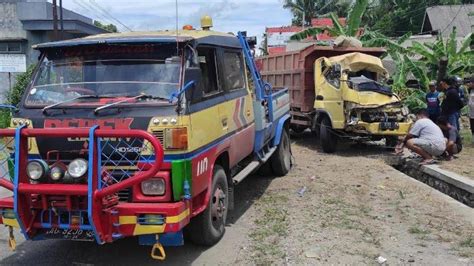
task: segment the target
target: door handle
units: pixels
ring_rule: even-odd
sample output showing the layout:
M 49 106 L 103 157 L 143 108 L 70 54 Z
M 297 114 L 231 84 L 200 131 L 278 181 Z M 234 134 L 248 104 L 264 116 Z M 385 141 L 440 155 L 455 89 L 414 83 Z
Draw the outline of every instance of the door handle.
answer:
M 316 100 L 324 100 L 324 97 L 321 95 L 317 95 L 316 98 Z
M 226 117 L 225 117 L 221 119 L 222 126 L 225 128 L 226 127 L 227 127 L 228 122 L 228 118 Z

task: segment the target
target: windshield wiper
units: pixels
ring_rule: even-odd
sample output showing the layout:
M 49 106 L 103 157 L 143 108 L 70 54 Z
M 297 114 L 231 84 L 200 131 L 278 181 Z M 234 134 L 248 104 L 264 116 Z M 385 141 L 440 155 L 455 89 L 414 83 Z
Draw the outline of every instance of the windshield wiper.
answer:
M 47 114 L 47 110 L 51 109 L 64 104 L 67 103 L 73 102 L 80 99 L 94 98 L 98 98 L 100 96 L 94 95 L 82 95 L 74 98 L 63 101 L 49 105 L 43 108 L 42 110 L 43 114 Z
M 130 100 L 147 99 L 153 99 L 167 101 L 170 99 L 163 97 L 150 95 L 148 94 L 142 94 L 122 100 L 108 104 L 98 107 L 94 110 L 94 112 L 96 115 L 101 111 L 105 109 L 119 105 L 123 103 L 129 102 Z

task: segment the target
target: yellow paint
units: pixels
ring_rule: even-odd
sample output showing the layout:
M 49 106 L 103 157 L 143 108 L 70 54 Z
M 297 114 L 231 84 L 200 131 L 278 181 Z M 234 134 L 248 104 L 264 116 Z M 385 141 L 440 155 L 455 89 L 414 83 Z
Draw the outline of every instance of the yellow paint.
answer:
M 4 225 L 9 226 L 16 228 L 20 228 L 19 224 L 17 220 L 13 218 L 14 219 L 10 218 L 3 218 L 5 217 L 2 218 L 3 222 Z
M 150 234 L 163 233 L 165 228 L 166 224 L 178 223 L 187 218 L 190 214 L 190 210 L 186 209 L 178 215 L 166 217 L 166 222 L 162 225 L 142 225 L 137 223 L 137 216 L 119 216 L 119 225 L 135 225 L 133 235 L 139 235 Z
M 165 225 L 144 225 L 136 224 L 134 230 L 133 234 L 134 236 L 141 235 L 155 234 L 159 233 L 163 233 L 165 229 Z
M 172 216 L 166 217 L 166 223 L 169 224 L 174 223 L 178 223 L 185 219 L 190 214 L 190 210 L 188 209 L 187 209 L 181 213 L 180 214 L 176 216 Z

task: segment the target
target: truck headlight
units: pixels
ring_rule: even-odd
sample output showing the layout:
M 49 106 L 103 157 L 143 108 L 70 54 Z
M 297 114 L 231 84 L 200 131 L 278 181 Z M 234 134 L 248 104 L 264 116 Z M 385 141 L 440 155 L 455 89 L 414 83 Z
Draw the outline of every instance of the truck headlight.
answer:
M 160 178 L 152 178 L 141 183 L 141 189 L 143 194 L 147 196 L 160 196 L 164 195 L 166 190 L 165 187 L 165 183 L 164 179 Z
M 33 160 L 28 162 L 26 169 L 26 173 L 28 177 L 32 180 L 37 181 L 44 177 L 46 172 L 48 171 L 48 166 L 46 162 L 42 160 Z
M 88 163 L 86 160 L 82 159 L 75 159 L 68 165 L 68 169 L 67 169 L 70 176 L 74 178 L 79 178 L 85 175 L 88 169 Z

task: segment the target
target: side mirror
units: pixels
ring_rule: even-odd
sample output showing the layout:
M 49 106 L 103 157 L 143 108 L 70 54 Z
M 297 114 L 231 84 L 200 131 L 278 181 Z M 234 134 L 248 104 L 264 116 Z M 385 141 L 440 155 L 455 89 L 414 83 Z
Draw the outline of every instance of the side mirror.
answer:
M 194 82 L 191 88 L 186 89 L 185 96 L 186 94 L 186 99 L 191 100 L 195 98 L 199 98 L 202 96 L 202 92 L 197 89 L 201 87 L 199 85 L 202 79 L 202 72 L 200 68 L 198 67 L 190 67 L 186 69 L 185 74 L 185 79 L 183 85 L 184 86 L 190 82 L 192 81 Z M 183 89 L 182 87 L 181 90 Z

